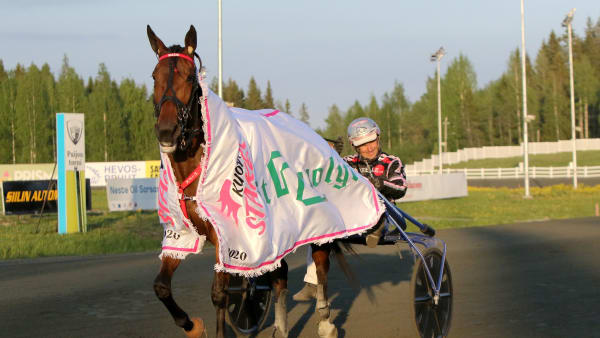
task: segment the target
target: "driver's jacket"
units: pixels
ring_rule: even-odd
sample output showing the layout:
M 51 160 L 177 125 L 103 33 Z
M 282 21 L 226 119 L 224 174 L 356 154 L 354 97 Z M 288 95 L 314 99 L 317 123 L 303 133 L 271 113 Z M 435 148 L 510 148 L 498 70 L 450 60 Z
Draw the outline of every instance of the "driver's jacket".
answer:
M 404 166 L 399 158 L 380 151 L 378 155 L 375 159 L 369 161 L 356 154 L 344 157 L 344 160 L 361 174 L 369 179 L 374 186 L 389 200 L 395 200 L 404 196 L 407 190 L 406 176 Z

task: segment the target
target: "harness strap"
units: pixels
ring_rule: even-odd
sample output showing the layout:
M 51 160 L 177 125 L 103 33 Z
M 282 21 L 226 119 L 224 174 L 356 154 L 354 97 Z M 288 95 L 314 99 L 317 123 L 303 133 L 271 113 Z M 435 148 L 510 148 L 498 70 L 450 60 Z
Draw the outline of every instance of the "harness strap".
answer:
M 202 169 L 201 163 L 182 183 L 177 183 L 178 191 L 178 195 L 180 206 L 185 217 L 189 218 L 187 211 L 186 204 L 185 206 L 185 201 L 190 200 L 196 200 L 196 196 L 189 196 L 185 195 L 184 190 L 186 188 L 200 176 Z
M 174 57 L 178 57 L 183 58 L 193 63 L 194 65 L 194 59 L 185 54 L 179 53 L 168 53 L 159 57 L 159 61 L 160 61 L 166 58 Z

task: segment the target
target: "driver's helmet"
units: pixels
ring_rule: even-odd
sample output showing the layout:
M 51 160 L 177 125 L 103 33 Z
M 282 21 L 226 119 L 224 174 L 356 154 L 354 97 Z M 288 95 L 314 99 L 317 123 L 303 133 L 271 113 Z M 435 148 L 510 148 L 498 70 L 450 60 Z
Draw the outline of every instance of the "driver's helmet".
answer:
M 376 123 L 372 119 L 364 117 L 362 117 L 354 120 L 350 123 L 347 131 L 348 135 L 349 142 L 355 147 L 357 147 L 372 141 L 376 139 L 380 134 L 380 129 Z

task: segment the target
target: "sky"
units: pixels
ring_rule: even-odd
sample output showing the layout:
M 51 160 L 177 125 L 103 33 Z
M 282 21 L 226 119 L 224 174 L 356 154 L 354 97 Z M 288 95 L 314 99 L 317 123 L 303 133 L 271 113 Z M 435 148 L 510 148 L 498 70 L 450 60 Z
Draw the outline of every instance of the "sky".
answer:
M 263 1 L 223 0 L 223 79 L 233 78 L 245 90 L 252 75 L 263 91 L 270 80 L 275 98 L 282 101 L 290 100 L 292 113 L 298 116 L 298 109 L 303 102 L 307 105 L 312 127 L 324 127 L 329 107 L 335 104 L 344 111 L 357 100 L 366 106 L 372 94 L 379 100 L 385 92 L 390 92 L 396 82 L 402 84 L 410 101 L 415 103 L 424 93 L 427 78 L 435 75 L 435 63 L 430 62 L 430 55 L 443 45 L 447 53 L 441 62 L 442 76 L 451 61 L 462 53 L 472 61 L 480 88 L 498 78 L 505 71 L 509 54 L 521 45 L 520 1 L 442 0 L 408 1 L 389 0 Z M 26 66 L 49 64 L 53 73 L 58 76 L 64 55 L 68 56 L 70 65 L 85 79 L 96 76 L 100 63 L 105 63 L 113 79 L 119 82 L 126 77 L 151 87 L 151 73 L 157 61 L 146 36 L 147 23 L 166 45 L 183 44 L 188 27 L 193 23 L 198 33 L 198 51 L 209 79 L 218 75 L 218 1 L 95 0 L 0 0 L 0 56 L 5 68 L 12 69 L 19 63 Z M 533 57 L 552 30 L 561 35 L 564 31 L 561 22 L 572 7 L 577 8 L 573 23 L 574 32 L 582 37 L 588 17 L 595 22 L 600 18 L 600 0 L 525 0 L 525 35 L 528 54 Z

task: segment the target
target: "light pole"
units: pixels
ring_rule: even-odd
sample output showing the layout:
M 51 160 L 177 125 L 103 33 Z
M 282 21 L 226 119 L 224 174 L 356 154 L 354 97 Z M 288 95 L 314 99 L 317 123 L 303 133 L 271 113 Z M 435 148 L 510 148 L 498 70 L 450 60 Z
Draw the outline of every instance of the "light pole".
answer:
M 439 158 L 439 173 L 443 175 L 442 146 L 441 111 L 441 96 L 440 73 L 440 61 L 445 54 L 445 51 L 443 47 L 440 47 L 436 52 L 432 54 L 430 60 L 437 63 L 437 90 L 438 120 L 438 138 L 439 152 L 438 150 Z
M 574 92 L 573 64 L 572 53 L 572 21 L 575 10 L 574 7 L 567 15 L 563 21 L 562 25 L 567 28 L 568 34 L 569 56 L 570 84 L 570 94 L 571 116 L 571 128 L 572 150 L 573 176 L 573 185 L 576 190 L 577 186 L 577 171 L 576 148 L 575 115 Z
M 222 98 L 222 62 L 222 0 L 218 0 L 218 96 Z
M 523 103 L 523 146 L 524 168 L 524 174 L 525 198 L 530 198 L 529 180 L 528 147 L 528 122 L 527 99 L 526 72 L 526 56 L 525 43 L 524 20 L 524 2 L 525 1 L 521 0 L 521 39 L 522 77 Z

